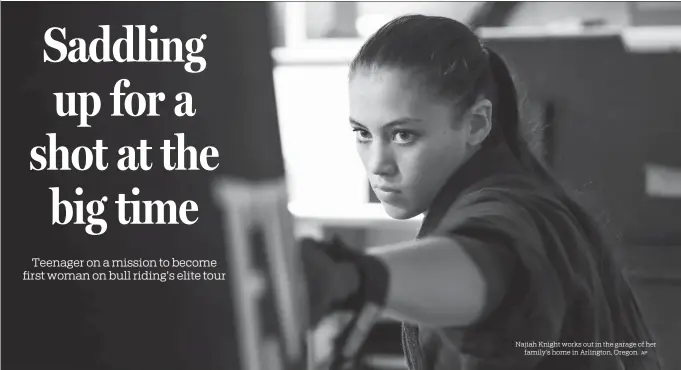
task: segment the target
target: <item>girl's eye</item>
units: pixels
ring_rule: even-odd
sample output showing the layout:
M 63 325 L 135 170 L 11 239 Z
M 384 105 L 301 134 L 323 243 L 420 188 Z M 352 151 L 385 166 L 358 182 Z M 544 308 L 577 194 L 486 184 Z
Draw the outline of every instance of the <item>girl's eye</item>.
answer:
M 357 141 L 363 143 L 367 142 L 371 140 L 371 134 L 367 131 L 362 129 L 356 128 L 358 129 L 353 129 L 353 132 L 355 132 Z
M 397 131 L 394 136 L 394 141 L 399 144 L 407 144 L 413 142 L 417 136 L 413 133 L 408 131 Z

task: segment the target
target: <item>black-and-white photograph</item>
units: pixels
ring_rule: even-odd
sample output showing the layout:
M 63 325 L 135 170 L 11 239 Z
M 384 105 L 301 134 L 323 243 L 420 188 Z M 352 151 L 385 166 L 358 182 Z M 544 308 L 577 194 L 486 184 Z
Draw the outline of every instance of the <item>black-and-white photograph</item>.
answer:
M 8 2 L 2 2 L 2 199 L 2 368 L 13 370 L 678 370 L 681 362 L 681 2 Z

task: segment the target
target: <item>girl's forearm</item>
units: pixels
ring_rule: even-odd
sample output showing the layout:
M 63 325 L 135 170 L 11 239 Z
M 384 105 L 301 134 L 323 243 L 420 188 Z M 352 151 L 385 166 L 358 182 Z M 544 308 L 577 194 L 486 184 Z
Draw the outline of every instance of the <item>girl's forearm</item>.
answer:
M 370 254 L 378 257 L 385 262 L 390 272 L 390 285 L 386 307 L 386 314 L 394 319 L 428 326 L 465 326 L 476 322 L 481 316 L 485 307 L 487 283 L 482 272 L 475 262 L 454 239 L 443 237 L 431 237 L 416 241 L 369 249 Z

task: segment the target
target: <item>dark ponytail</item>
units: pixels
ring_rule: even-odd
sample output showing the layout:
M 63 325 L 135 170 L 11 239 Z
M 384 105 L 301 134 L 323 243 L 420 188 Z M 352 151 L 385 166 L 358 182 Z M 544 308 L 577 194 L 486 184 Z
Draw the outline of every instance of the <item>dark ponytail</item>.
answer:
M 506 64 L 498 54 L 488 47 L 483 47 L 488 57 L 488 63 L 491 74 L 491 79 L 494 85 L 493 112 L 493 125 L 497 126 L 500 131 L 503 138 L 515 156 L 520 159 L 521 155 L 519 145 L 523 139 L 519 136 L 520 128 L 520 118 L 518 108 L 517 92 L 509 71 Z
M 613 317 L 619 325 L 614 327 L 615 340 L 619 342 L 638 343 L 644 340 L 654 343 L 653 335 L 641 319 L 643 317 L 637 300 L 628 281 L 614 255 L 613 242 L 589 213 L 574 200 L 551 174 L 536 158 L 531 152 L 521 132 L 519 108 L 516 89 L 507 65 L 497 53 L 485 47 L 486 52 L 489 57 L 489 65 L 496 92 L 493 116 L 493 125 L 498 125 L 504 140 L 513 153 L 526 168 L 552 188 L 557 197 L 565 205 L 581 226 L 594 249 L 596 261 L 600 269 L 600 273 L 609 278 L 601 279 L 603 292 L 609 305 Z M 623 356 L 622 361 L 627 369 L 643 369 L 640 361 L 658 361 L 654 348 L 650 356 Z M 660 367 L 658 362 L 655 366 Z
M 521 131 L 522 127 L 520 119 L 519 105 L 516 88 L 509 69 L 500 55 L 488 47 L 483 47 L 488 57 L 488 63 L 491 76 L 490 82 L 494 87 L 487 89 L 493 91 L 493 124 L 500 133 L 503 140 L 514 154 L 527 169 L 543 180 L 559 190 L 560 194 L 567 200 L 569 199 L 559 184 L 532 153 Z

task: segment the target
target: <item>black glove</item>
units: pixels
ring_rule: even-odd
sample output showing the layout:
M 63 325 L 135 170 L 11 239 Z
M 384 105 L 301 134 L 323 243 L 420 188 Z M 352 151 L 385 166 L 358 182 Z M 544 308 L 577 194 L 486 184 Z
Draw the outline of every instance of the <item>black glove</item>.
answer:
M 328 243 L 316 241 L 312 239 L 304 239 L 300 242 L 304 270 L 307 283 L 309 322 L 314 329 L 324 317 L 336 310 L 341 303 L 346 301 L 349 297 L 354 296 L 359 289 L 360 283 L 360 272 L 353 263 L 337 261 L 327 250 L 331 247 Z
M 323 317 L 335 311 L 349 311 L 354 313 L 353 319 L 341 334 L 336 338 L 334 360 L 331 365 L 331 369 L 339 369 L 352 367 L 355 356 L 369 331 L 385 306 L 389 287 L 389 272 L 387 267 L 380 259 L 349 247 L 336 237 L 329 241 L 317 241 L 307 238 L 301 241 L 302 258 L 307 279 L 311 326 L 315 327 Z

